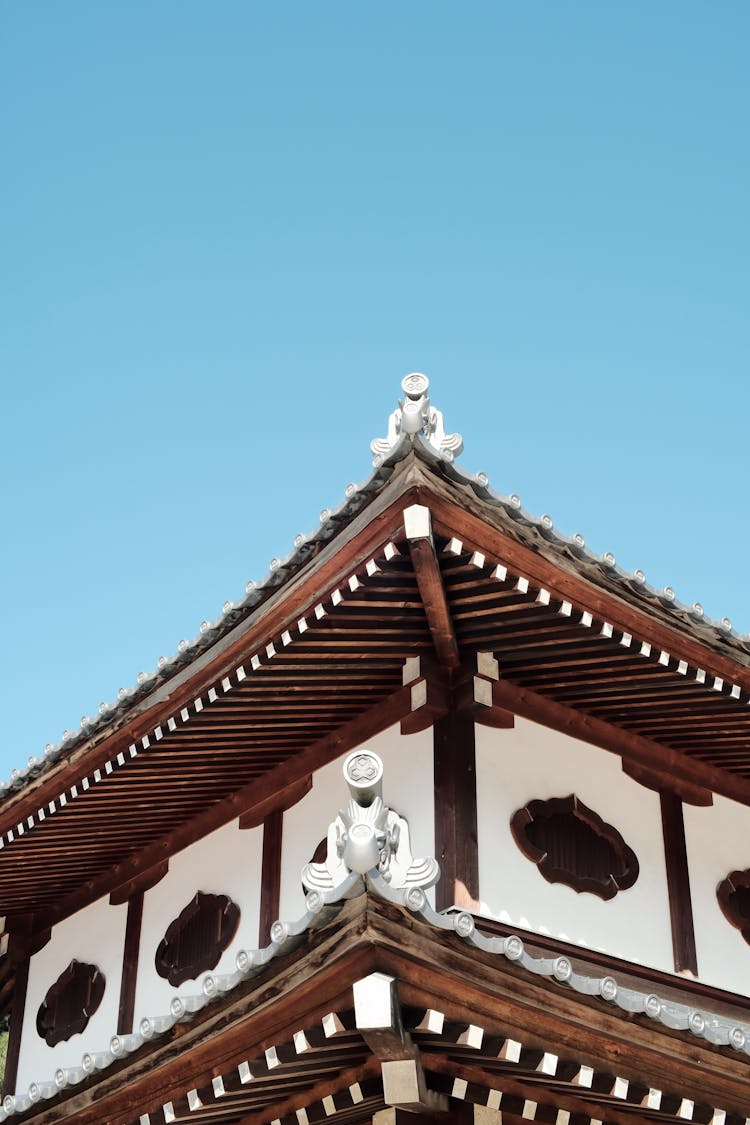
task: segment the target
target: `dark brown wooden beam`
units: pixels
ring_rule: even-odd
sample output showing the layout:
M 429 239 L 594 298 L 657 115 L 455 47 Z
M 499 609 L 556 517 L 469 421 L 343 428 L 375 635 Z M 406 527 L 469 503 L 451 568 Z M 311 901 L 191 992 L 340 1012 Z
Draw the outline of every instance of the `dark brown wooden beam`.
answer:
M 6 928 L 9 932 L 9 940 L 6 955 L 10 963 L 14 965 L 14 977 L 5 1068 L 2 1089 L 3 1096 L 15 1092 L 29 973 L 30 962 L 33 940 L 34 918 L 30 913 L 10 919 L 6 923 Z
M 723 771 L 683 754 L 667 745 L 647 739 L 602 720 L 575 710 L 530 690 L 501 679 L 493 685 L 493 699 L 496 704 L 541 724 L 619 755 L 635 763 L 657 771 L 667 779 L 675 777 L 678 783 L 683 780 L 695 786 L 750 804 L 750 781 Z
M 26 956 L 16 967 L 10 1013 L 9 1032 L 5 1068 L 2 1089 L 3 1096 L 15 1092 L 21 1043 L 21 1038 L 30 964 L 30 957 Z
M 439 662 L 448 669 L 457 668 L 461 663 L 453 624 L 432 535 L 429 509 L 417 504 L 404 510 L 405 527 L 412 562 L 432 639 Z
M 101 874 L 78 885 L 75 893 L 60 899 L 45 915 L 45 924 L 54 924 L 89 902 L 110 892 L 113 886 L 119 886 L 159 866 L 171 855 L 218 828 L 258 806 L 267 805 L 270 798 L 361 743 L 400 721 L 412 713 L 412 684 L 402 687 L 279 766 L 241 787 L 230 796 L 212 804 L 207 804 L 201 812 L 184 821 L 178 827 Z
M 665 856 L 675 971 L 679 973 L 689 973 L 697 977 L 698 968 L 689 875 L 682 803 L 678 796 L 668 792 L 660 793 Z
M 436 889 L 436 907 L 440 910 L 456 905 L 469 910 L 477 908 L 479 895 L 476 789 L 476 772 L 474 722 L 470 716 L 452 710 L 434 725 L 434 784 L 436 856 L 441 866 L 441 877 Z
M 278 919 L 280 904 L 283 825 L 284 812 L 277 808 L 267 816 L 263 825 L 262 875 L 261 885 L 259 919 L 259 948 L 269 944 L 272 923 Z
M 128 904 L 118 1016 L 117 1033 L 121 1035 L 133 1032 L 137 978 L 144 896 L 144 891 L 140 890 L 133 895 Z

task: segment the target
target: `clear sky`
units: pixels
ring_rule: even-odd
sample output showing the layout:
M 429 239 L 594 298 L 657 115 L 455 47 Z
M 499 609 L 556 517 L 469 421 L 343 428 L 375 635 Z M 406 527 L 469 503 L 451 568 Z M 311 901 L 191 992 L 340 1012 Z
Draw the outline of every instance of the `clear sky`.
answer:
M 463 463 L 589 544 L 749 631 L 747 492 L 750 240 L 749 5 L 744 2 L 522 3 L 267 3 L 172 0 L 5 2 L 0 5 L 0 320 L 3 626 L 0 779 L 134 681 L 257 577 L 370 469 L 369 440 L 384 433 L 404 372 L 425 370 L 448 427 L 464 435 Z

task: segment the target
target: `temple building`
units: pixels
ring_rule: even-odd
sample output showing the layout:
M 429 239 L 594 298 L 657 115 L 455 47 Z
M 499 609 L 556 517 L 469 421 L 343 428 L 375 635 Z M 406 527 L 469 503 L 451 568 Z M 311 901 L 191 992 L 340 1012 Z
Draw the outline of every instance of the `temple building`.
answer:
M 385 437 L 373 442 L 374 470 L 256 583 L 174 653 L 0 789 L 0 1012 L 10 1012 L 10 1038 L 0 1121 L 33 1125 L 170 1125 L 360 1125 L 410 1121 L 566 1125 L 749 1125 L 750 1109 L 750 639 L 634 575 L 491 488 L 485 476 L 460 469 L 461 437 L 446 430 L 423 375 L 408 375 Z

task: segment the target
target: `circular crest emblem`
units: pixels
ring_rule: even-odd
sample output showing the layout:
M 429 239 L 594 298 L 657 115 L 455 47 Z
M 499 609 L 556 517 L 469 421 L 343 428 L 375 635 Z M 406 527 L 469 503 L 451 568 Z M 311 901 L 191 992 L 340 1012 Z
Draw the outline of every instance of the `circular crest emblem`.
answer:
M 370 752 L 360 752 L 353 755 L 348 759 L 345 765 L 346 776 L 348 780 L 355 784 L 362 785 L 370 784 L 377 780 L 382 771 L 382 766 L 378 758 Z
M 404 377 L 401 386 L 405 394 L 411 398 L 415 399 L 420 397 L 426 393 L 429 387 L 429 380 L 424 374 L 418 373 L 412 373 Z

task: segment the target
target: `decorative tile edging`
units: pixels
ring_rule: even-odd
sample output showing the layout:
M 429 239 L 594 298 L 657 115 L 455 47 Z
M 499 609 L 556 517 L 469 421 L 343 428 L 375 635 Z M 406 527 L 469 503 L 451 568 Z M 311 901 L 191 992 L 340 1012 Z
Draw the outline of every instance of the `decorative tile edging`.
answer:
M 143 1044 L 166 1035 L 175 1024 L 189 1021 L 199 1012 L 246 981 L 260 974 L 276 956 L 292 951 L 307 934 L 327 922 L 346 899 L 368 891 L 387 903 L 409 910 L 435 929 L 457 935 L 471 947 L 519 965 L 528 973 L 554 981 L 582 995 L 597 998 L 629 1014 L 645 1015 L 670 1029 L 687 1032 L 715 1046 L 725 1046 L 750 1057 L 750 1023 L 737 1023 L 715 1014 L 619 984 L 612 975 L 592 976 L 576 972 L 568 956 L 533 957 L 518 936 L 489 937 L 477 929 L 473 916 L 467 912 L 438 913 L 431 906 L 423 889 L 415 886 L 394 890 L 376 867 L 362 876 L 353 871 L 335 889 L 322 893 L 314 890 L 306 896 L 304 913 L 294 922 L 276 921 L 271 928 L 271 941 L 265 948 L 238 951 L 234 973 L 204 975 L 199 994 L 173 997 L 168 1014 L 143 1018 L 136 1033 L 113 1036 L 106 1050 L 84 1053 L 79 1067 L 59 1068 L 51 1080 L 30 1083 L 28 1092 L 5 1095 L 0 1112 L 0 1123 L 85 1081 L 93 1074 L 136 1052 Z

